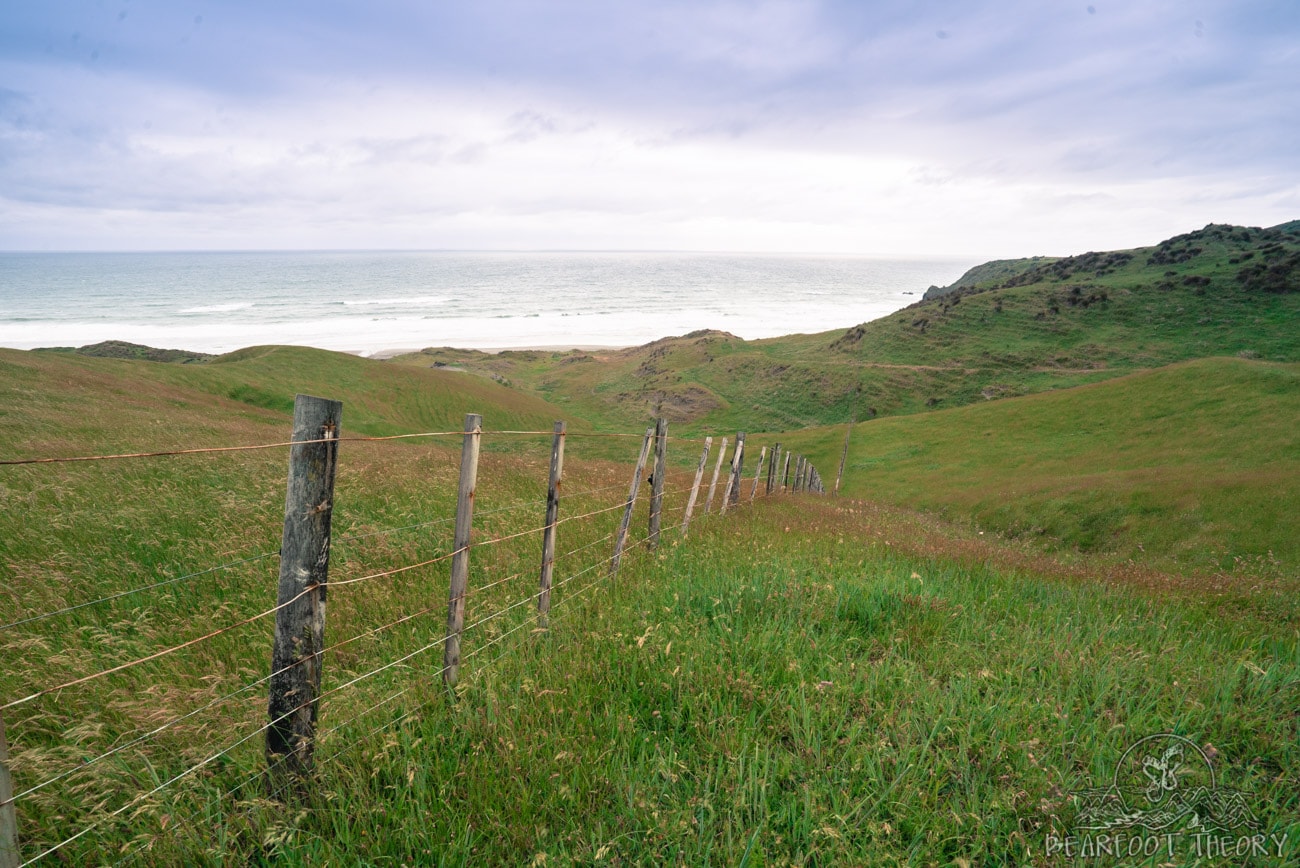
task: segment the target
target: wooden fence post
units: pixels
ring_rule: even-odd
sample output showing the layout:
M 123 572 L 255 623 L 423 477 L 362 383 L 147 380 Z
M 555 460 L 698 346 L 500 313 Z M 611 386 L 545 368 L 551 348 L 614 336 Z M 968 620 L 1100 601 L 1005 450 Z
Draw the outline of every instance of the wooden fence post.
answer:
M 662 517 L 662 509 L 666 471 L 666 455 L 667 419 L 657 418 L 654 433 L 654 446 L 655 460 L 651 483 L 651 493 L 648 530 L 648 549 L 653 551 L 658 548 Z
M 706 436 L 702 453 L 698 463 L 696 472 L 684 515 L 681 531 L 683 537 L 687 535 L 693 510 L 696 504 L 704 470 L 706 466 L 712 442 L 712 436 Z
M 8 749 L 2 712 L 0 712 L 0 868 L 16 868 L 22 863 L 18 846 L 16 806 L 13 800 L 12 780 L 8 767 Z
M 745 432 L 741 431 L 737 434 L 731 469 L 728 478 L 720 510 L 723 515 L 730 505 L 738 503 L 743 463 L 745 440 Z
M 456 686 L 461 659 L 460 643 L 464 622 L 472 523 L 477 481 L 477 469 L 482 431 L 482 415 L 468 413 L 465 418 L 453 544 L 453 552 L 450 575 L 447 630 L 444 645 L 443 681 L 449 689 Z
M 654 428 L 647 428 L 634 472 L 623 516 L 616 537 L 615 546 L 610 565 L 609 575 L 612 579 L 617 576 L 623 551 L 626 543 L 636 499 L 638 494 L 641 477 L 649 452 L 654 434 Z
M 832 494 L 832 496 L 838 496 L 843 478 L 844 474 L 849 447 L 852 428 L 854 424 L 852 418 L 847 425 L 845 438 L 840 462 L 836 480 Z
M 774 445 L 771 459 L 768 466 L 768 470 L 766 482 L 766 495 L 771 495 L 780 463 L 781 449 L 781 445 L 779 442 Z
M 723 437 L 712 477 L 705 508 L 705 515 L 709 514 L 713 502 L 721 468 L 727 450 L 728 442 L 727 438 Z
M 801 455 L 797 457 L 794 475 L 792 490 L 795 493 L 800 492 L 804 463 L 804 457 Z
M 561 487 L 562 483 L 566 422 L 556 421 L 554 425 L 553 445 L 550 464 L 544 537 L 537 609 L 539 613 L 539 627 L 547 628 L 548 621 L 555 554 L 556 531 Z
M 266 731 L 265 751 L 270 767 L 300 777 L 311 774 L 320 687 L 332 516 L 342 403 L 305 395 L 296 395 L 286 497 L 271 670 L 268 713 L 271 721 Z
M 749 499 L 751 503 L 754 501 L 764 467 L 767 456 L 767 447 L 763 446 L 761 450 L 759 459 L 758 461 Z

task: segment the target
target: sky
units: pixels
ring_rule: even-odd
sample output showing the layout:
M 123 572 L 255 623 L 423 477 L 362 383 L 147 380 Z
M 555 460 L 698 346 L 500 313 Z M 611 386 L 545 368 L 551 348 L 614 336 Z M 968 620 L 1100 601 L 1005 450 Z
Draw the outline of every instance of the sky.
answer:
M 998 256 L 1058 255 L 1145 245 L 1214 222 L 1266 226 L 1300 218 L 1300 2 L 1257 0 L 950 0 L 536 0 L 46 0 L 9 4 L 0 20 L 0 250 L 353 249 L 621 249 Z

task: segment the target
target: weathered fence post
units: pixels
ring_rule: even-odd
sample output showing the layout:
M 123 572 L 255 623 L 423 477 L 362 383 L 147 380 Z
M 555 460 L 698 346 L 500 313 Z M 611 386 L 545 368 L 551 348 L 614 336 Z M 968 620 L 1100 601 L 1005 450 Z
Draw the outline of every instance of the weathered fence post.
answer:
M 283 529 L 276 619 L 269 685 L 269 723 L 265 739 L 265 751 L 270 767 L 300 777 L 311 774 L 320 686 L 330 547 L 330 536 L 342 403 L 305 395 L 296 395 Z
M 832 496 L 838 496 L 844 474 L 850 442 L 851 433 L 854 422 L 851 418 L 846 429 L 846 433 L 840 462 L 836 480 L 832 494 Z
M 728 478 L 720 510 L 723 515 L 730 505 L 738 503 L 742 472 L 745 441 L 745 432 L 741 431 L 737 434 L 731 469 Z
M 796 462 L 792 491 L 796 493 L 800 492 L 803 473 L 804 459 L 802 455 L 797 457 Z
M 770 496 L 773 490 L 777 472 L 780 464 L 781 449 L 781 445 L 779 442 L 774 445 L 771 459 L 768 465 L 765 494 Z
M 482 415 L 468 413 L 465 418 L 450 576 L 447 629 L 444 645 L 443 681 L 448 688 L 455 688 L 461 660 L 460 643 L 464 623 L 472 524 L 477 478 L 477 469 L 482 431 Z
M 21 862 L 18 846 L 16 808 L 13 798 L 12 780 L 8 766 L 8 748 L 2 711 L 0 713 L 0 868 L 17 868 Z
M 781 480 L 781 489 L 783 493 L 788 490 L 790 474 L 790 469 L 791 453 L 786 451 L 784 459 Z
M 751 503 L 754 501 L 764 467 L 767 456 L 767 447 L 763 446 L 761 450 L 759 459 L 758 461 L 749 499 Z
M 566 422 L 556 421 L 554 425 L 554 432 L 549 474 L 545 529 L 543 540 L 542 560 L 537 608 L 539 615 L 539 626 L 545 628 L 548 623 L 555 551 L 556 531 L 561 487 L 562 483 Z
M 713 473 L 712 478 L 707 497 L 705 509 L 705 515 L 709 514 L 713 502 L 721 468 L 727 451 L 728 441 L 726 437 L 723 437 Z
M 702 453 L 700 457 L 684 515 L 681 531 L 682 537 L 687 535 L 691 518 L 698 496 L 704 470 L 706 466 L 712 442 L 712 436 L 706 436 Z
M 666 457 L 667 419 L 657 418 L 654 433 L 655 442 L 654 444 L 655 460 L 652 478 L 647 547 L 652 551 L 658 548 L 662 517 L 662 509 L 666 471 Z
M 621 558 L 626 542 L 638 492 L 642 473 L 647 459 L 655 429 L 647 428 L 634 472 L 623 516 L 616 537 L 614 551 L 611 560 L 609 574 L 611 578 L 616 577 L 619 569 Z

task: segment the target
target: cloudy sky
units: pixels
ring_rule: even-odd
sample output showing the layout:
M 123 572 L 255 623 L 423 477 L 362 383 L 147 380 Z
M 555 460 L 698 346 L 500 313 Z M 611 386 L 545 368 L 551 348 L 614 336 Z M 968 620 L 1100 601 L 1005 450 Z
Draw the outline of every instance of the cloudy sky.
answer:
M 0 24 L 0 249 L 242 249 L 246 248 L 659 249 L 1019 256 L 1138 246 L 1215 221 L 1267 226 L 1300 216 L 1300 4 L 1292 0 L 821 0 L 46 0 L 8 3 Z

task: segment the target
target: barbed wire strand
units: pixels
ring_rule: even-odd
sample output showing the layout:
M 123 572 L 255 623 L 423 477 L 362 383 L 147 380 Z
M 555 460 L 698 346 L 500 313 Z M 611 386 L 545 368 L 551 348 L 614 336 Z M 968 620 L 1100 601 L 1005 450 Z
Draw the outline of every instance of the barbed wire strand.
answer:
M 217 571 L 224 570 L 273 557 L 278 557 L 281 553 L 277 550 L 230 562 L 166 580 L 109 595 L 95 600 L 81 603 L 0 625 L 0 633 L 16 627 L 112 601 L 141 592 L 155 589 L 206 575 Z
M 88 760 L 84 760 L 77 766 L 31 787 L 0 803 L 0 808 L 17 801 L 76 772 L 143 742 L 178 724 L 269 681 L 273 678 L 298 666 L 310 659 L 317 658 L 360 640 L 377 634 L 441 608 L 443 604 L 439 603 L 413 613 L 409 613 L 394 621 L 361 633 L 322 649 L 319 653 L 296 661 L 274 672 L 250 682 L 187 713 L 175 718 L 136 738 Z
M 144 657 L 52 687 L 43 689 L 21 698 L 0 705 L 0 711 L 24 704 L 45 695 L 100 678 L 165 656 L 268 616 L 289 605 L 322 585 L 311 585 L 289 600 L 244 620 Z M 389 576 L 432 565 L 447 559 L 464 550 L 492 545 L 547 530 L 545 525 L 524 531 L 473 543 L 469 546 L 417 563 L 353 578 L 325 582 L 324 587 L 337 587 Z M 562 521 L 569 521 L 593 516 L 619 508 L 615 506 L 568 518 Z
M 407 655 L 322 693 L 256 730 L 220 751 L 140 796 L 67 839 L 19 866 L 24 868 L 76 840 L 108 820 L 114 818 L 144 799 L 223 756 L 294 713 L 321 699 L 395 666 L 447 641 L 445 636 Z M 317 738 L 322 739 L 414 689 L 411 685 L 391 695 L 380 702 L 321 733 Z M 464 655 L 461 663 L 502 641 L 508 636 L 540 618 L 540 612 Z M 290 758 L 286 755 L 267 768 L 247 777 L 220 797 L 218 804 L 255 780 L 268 774 Z M 554 584 L 552 590 L 564 586 L 578 577 L 604 565 L 609 559 L 602 559 Z M 474 628 L 525 602 L 531 601 L 535 594 L 503 610 L 474 622 L 462 631 L 462 636 Z M 562 597 L 551 610 L 557 609 L 606 579 L 602 578 L 589 583 L 575 594 Z M 400 722 L 427 706 L 423 704 L 393 721 L 389 721 L 367 734 L 366 739 L 384 728 Z M 360 741 L 356 738 L 322 761 L 329 761 Z M 648 542 L 648 536 L 633 543 L 624 550 L 629 551 Z M 432 677 L 438 677 L 450 667 L 445 666 Z M 491 661 L 496 662 L 504 653 Z M 204 817 L 212 816 L 210 810 Z
M 73 612 L 81 609 L 99 605 L 139 593 L 167 586 L 280 555 L 278 550 L 222 564 L 155 583 L 119 592 L 89 601 L 31 616 L 0 625 L 0 632 L 5 632 L 13 628 Z M 332 544 L 340 544 L 387 534 L 451 523 L 456 519 L 454 515 L 446 518 L 365 533 L 345 536 L 335 539 Z M 531 506 L 546 504 L 545 498 L 513 504 L 476 513 L 476 517 L 481 518 Z M 564 492 L 564 499 L 571 500 L 597 493 L 623 487 L 623 482 L 575 492 Z
M 147 656 L 48 688 L 43 689 L 24 697 L 9 702 L 0 706 L 0 711 L 19 706 L 43 696 L 129 669 L 147 662 L 155 660 L 214 637 L 254 622 L 278 611 L 290 605 L 307 594 L 324 586 L 318 584 L 314 584 L 307 587 L 290 599 L 278 604 L 274 607 L 243 620 Z
M 173 652 L 229 631 L 266 616 L 294 602 L 319 586 L 313 585 L 305 589 L 293 598 L 271 609 L 245 620 L 181 644 L 129 663 L 66 683 L 57 687 L 49 688 L 18 700 L 9 703 L 0 707 L 1 710 L 22 704 L 38 697 L 104 676 L 152 660 L 157 659 Z M 61 843 L 45 851 L 26 864 L 36 861 L 84 835 L 103 822 L 119 815 L 141 800 L 159 791 L 185 776 L 194 772 L 221 756 L 239 746 L 276 723 L 293 712 L 287 714 L 269 723 L 231 745 L 167 781 L 165 781 L 146 793 L 142 794 L 104 818 Z M 315 697 L 312 701 L 318 701 L 327 695 L 335 693 L 402 663 L 421 653 L 446 642 L 446 636 L 407 655 L 350 680 Z M 353 637 L 322 651 L 322 654 L 365 637 L 370 636 L 431 611 L 437 607 L 429 607 L 419 612 L 410 614 L 390 624 L 379 627 Z M 508 606 L 474 622 L 462 631 L 462 635 L 479 626 L 503 615 L 512 610 L 535 600 L 539 594 L 530 594 L 530 595 Z M 335 583 L 333 584 L 349 584 L 353 582 L 394 574 L 418 567 L 427 565 L 454 555 L 456 551 L 436 559 L 418 564 Z M 509 635 L 541 617 L 539 613 L 495 638 L 472 652 L 463 659 L 467 659 L 474 654 L 501 641 Z M 207 705 L 198 709 L 181 719 L 185 719 L 211 707 L 211 705 L 250 689 L 266 679 L 260 679 L 243 687 L 226 697 L 215 700 Z M 560 588 L 576 578 L 601 566 L 606 561 L 602 560 L 555 584 L 551 590 Z M 617 504 L 618 505 L 577 516 L 572 516 L 562 520 L 558 523 L 586 518 L 606 512 L 613 511 L 625 505 Z M 479 545 L 485 545 L 504 541 L 537 532 L 537 530 L 531 530 L 505 536 L 486 541 Z M 610 534 L 603 538 L 574 550 L 565 555 L 574 553 L 598 544 L 613 535 Z M 507 578 L 477 589 L 479 592 L 495 585 L 501 584 L 523 574 L 519 573 Z M 347 438 L 351 439 L 374 439 L 378 440 L 387 439 L 397 439 L 402 436 L 420 436 L 422 435 L 399 435 L 389 438 Z M 628 547 L 628 551 L 646 542 L 651 538 L 647 537 Z M 53 780 L 38 785 L 22 794 L 25 795 L 41 787 L 49 785 Z M 233 562 L 232 564 L 215 567 L 203 572 L 211 572 L 229 566 L 239 565 Z M 267 557 L 273 553 L 268 554 L 248 559 L 242 562 L 249 562 Z M 146 738 L 151 737 L 151 734 L 146 734 L 130 744 L 137 744 Z M 517 504 L 496 511 L 503 511 L 514 508 L 519 508 L 523 504 Z M 157 731 L 170 726 L 174 726 L 180 719 L 164 725 Z M 589 587 L 593 586 L 598 582 L 593 582 L 578 592 L 580 594 L 585 592 Z M 166 584 L 194 576 L 187 576 L 169 580 Z M 685 508 L 684 506 L 674 510 L 665 510 L 665 512 L 673 512 L 680 511 Z M 510 432 L 514 433 L 533 433 L 542 434 L 550 432 Z M 96 600 L 89 603 L 79 605 L 95 605 Z M 233 451 L 232 448 L 212 451 Z M 566 601 L 573 598 L 566 596 L 561 601 Z M 437 436 L 431 433 L 422 436 Z M 94 761 L 97 761 L 107 755 L 103 755 Z M 131 745 L 123 745 L 121 750 Z M 122 596 L 133 592 L 124 592 Z M 128 457 L 144 457 L 143 455 Z M 606 488 L 618 487 L 613 485 Z M 439 520 L 438 524 L 446 520 Z M 544 526 L 538 530 L 545 530 Z M 274 675 L 266 677 L 268 679 Z M 200 575 L 204 573 L 193 574 Z
M 475 433 L 492 436 L 530 436 L 553 435 L 554 431 L 499 431 L 481 430 L 477 432 L 461 431 L 420 432 L 394 435 L 332 437 L 304 440 L 281 441 L 270 443 L 220 447 L 203 447 L 142 452 L 0 460 L 0 466 L 16 466 L 150 458 L 252 451 L 334 442 L 383 442 L 404 439 L 459 436 Z M 566 432 L 566 437 L 606 437 L 639 438 L 645 435 L 634 434 Z M 703 439 L 671 437 L 667 440 L 700 443 Z

